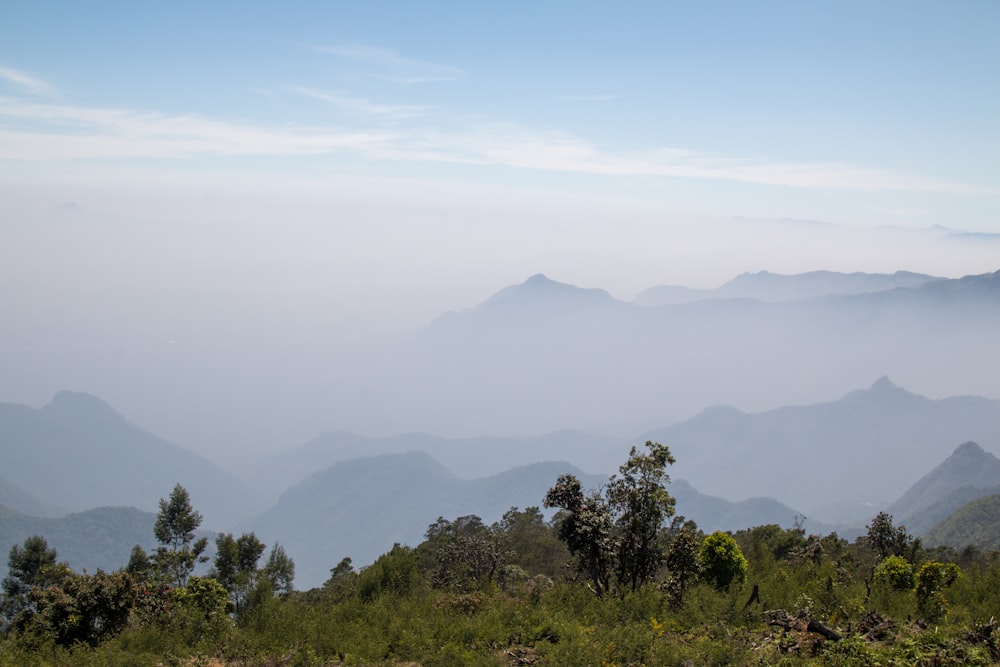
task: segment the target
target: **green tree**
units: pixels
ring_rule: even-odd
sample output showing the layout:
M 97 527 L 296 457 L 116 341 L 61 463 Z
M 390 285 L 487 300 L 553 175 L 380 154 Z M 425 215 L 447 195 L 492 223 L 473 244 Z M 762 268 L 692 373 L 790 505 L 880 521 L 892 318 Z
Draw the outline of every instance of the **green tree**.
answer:
M 238 614 L 242 613 L 249 595 L 256 585 L 259 575 L 258 562 L 266 546 L 252 533 L 242 535 L 237 539 L 231 534 L 220 534 L 216 540 L 216 553 L 211 574 L 229 593 Z
M 508 558 L 509 564 L 519 566 L 530 575 L 542 574 L 552 577 L 559 576 L 570 561 L 570 555 L 564 543 L 558 538 L 555 528 L 546 521 L 539 507 L 527 507 L 522 511 L 512 506 L 495 526 L 505 537 L 509 549 Z
M 202 522 L 201 514 L 193 510 L 188 493 L 181 484 L 176 484 L 168 499 L 159 500 L 159 511 L 154 528 L 154 533 L 160 545 L 155 552 L 153 560 L 160 573 L 172 580 L 176 586 L 180 587 L 184 585 L 197 564 L 207 562 L 209 557 L 202 555 L 208 544 L 207 538 L 203 537 L 195 540 L 195 532 Z
M 712 585 L 718 590 L 724 590 L 734 583 L 742 583 L 746 574 L 748 563 L 738 545 L 731 535 L 721 531 L 717 531 L 704 539 L 698 554 L 698 561 L 703 579 Z
M 961 571 L 958 566 L 952 563 L 945 564 L 937 561 L 928 561 L 923 564 L 917 573 L 915 590 L 918 610 L 925 620 L 932 622 L 940 620 L 947 614 L 948 602 L 944 595 L 944 589 L 952 585 L 961 575 Z
M 358 578 L 358 590 L 361 601 L 370 602 L 384 595 L 404 596 L 410 593 L 418 586 L 421 580 L 417 559 L 412 548 L 395 544 L 391 551 L 381 556 L 372 564 L 361 571 Z
M 358 573 L 354 570 L 351 558 L 346 556 L 335 567 L 330 569 L 330 576 L 323 585 L 323 590 L 329 597 L 338 602 L 352 597 L 357 591 L 358 579 Z
M 125 568 L 126 571 L 139 581 L 144 581 L 150 578 L 153 574 L 155 568 L 148 555 L 141 545 L 136 544 L 131 550 L 129 561 Z
M 32 594 L 35 590 L 62 583 L 71 572 L 64 564 L 57 564 L 57 550 L 49 547 L 46 539 L 38 535 L 27 538 L 22 545 L 15 545 L 10 548 L 8 560 L 8 575 L 3 579 L 0 600 L 0 629 L 12 628 L 19 629 L 24 627 L 38 609 Z
M 577 562 L 577 570 L 589 576 L 593 591 L 600 597 L 608 590 L 617 546 L 613 533 L 614 524 L 611 513 L 604 499 L 599 493 L 593 492 L 585 496 L 580 482 L 574 475 L 564 474 L 559 477 L 556 483 L 547 493 L 544 500 L 544 506 L 558 508 L 562 510 L 557 516 L 557 533 Z
M 643 583 L 651 579 L 663 563 L 664 556 L 659 537 L 665 522 L 674 512 L 675 502 L 664 486 L 670 481 L 665 468 L 675 462 L 667 446 L 647 440 L 645 444 L 647 451 L 643 454 L 635 447 L 631 448 L 628 460 L 610 480 L 606 492 L 608 505 L 617 517 L 615 522 L 619 537 L 617 547 L 617 577 L 621 585 L 627 585 L 634 591 Z
M 170 596 L 178 608 L 200 620 L 209 621 L 216 621 L 224 619 L 234 609 L 228 593 L 219 581 L 213 578 L 203 578 L 191 575 L 185 587 L 177 588 L 170 591 Z
M 692 521 L 686 521 L 671 531 L 671 538 L 665 556 L 665 564 L 669 573 L 664 583 L 664 588 L 667 592 L 672 606 L 678 608 L 682 606 L 685 593 L 693 581 L 698 577 L 700 570 L 698 555 L 701 542 L 697 525 Z
M 591 492 L 585 496 L 579 481 L 574 475 L 562 475 L 546 495 L 543 504 L 563 510 L 557 516 L 557 533 L 577 562 L 578 571 L 588 573 L 595 593 L 600 597 L 609 589 L 613 573 L 621 590 L 628 586 L 634 591 L 643 583 L 652 578 L 663 563 L 663 552 L 660 537 L 664 522 L 674 513 L 674 500 L 663 486 L 670 481 L 665 468 L 675 462 L 667 447 L 647 440 L 644 453 L 633 447 L 625 464 L 610 478 L 604 494 Z
M 295 563 L 287 554 L 284 548 L 276 542 L 272 548 L 267 561 L 263 569 L 263 574 L 269 583 L 273 591 L 283 594 L 291 593 L 295 576 Z
M 55 643 L 65 646 L 83 643 L 93 646 L 115 635 L 127 626 L 133 609 L 138 601 L 139 588 L 135 580 L 127 571 L 108 574 L 99 570 L 93 575 L 80 575 L 70 572 L 59 585 L 52 585 L 36 591 L 35 598 L 38 611 L 31 619 L 25 631 L 39 637 L 51 638 Z
M 876 553 L 876 564 L 889 556 L 899 556 L 910 562 L 914 562 L 921 543 L 906 532 L 905 526 L 894 527 L 892 516 L 885 512 L 880 512 L 867 528 L 866 540 Z
M 510 554 L 507 535 L 499 522 L 489 527 L 483 524 L 479 516 L 469 515 L 449 521 L 441 517 L 429 526 L 425 534 L 426 540 L 417 550 L 422 553 L 425 569 L 429 571 L 432 586 L 459 591 L 466 591 L 494 582 L 498 571 L 506 562 Z

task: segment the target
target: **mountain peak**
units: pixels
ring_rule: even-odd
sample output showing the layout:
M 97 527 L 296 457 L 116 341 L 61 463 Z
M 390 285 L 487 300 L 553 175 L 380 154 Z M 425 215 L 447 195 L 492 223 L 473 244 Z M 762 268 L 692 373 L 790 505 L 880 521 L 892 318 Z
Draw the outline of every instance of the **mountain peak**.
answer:
M 53 416 L 90 421 L 126 421 L 123 416 L 102 400 L 88 393 L 62 390 L 56 393 L 50 403 L 42 408 L 42 411 Z
M 1000 460 L 974 442 L 969 441 L 959 445 L 950 456 L 906 491 L 888 510 L 894 516 L 907 522 L 911 529 L 928 529 L 957 507 L 941 513 L 941 507 L 947 505 L 949 497 L 963 489 L 968 492 L 974 489 L 990 489 L 1000 484 Z M 972 493 L 972 498 L 983 493 Z M 937 505 L 937 511 L 931 511 Z
M 870 391 L 879 392 L 898 391 L 899 387 L 892 382 L 888 376 L 883 375 L 870 387 Z
M 974 457 L 978 458 L 990 456 L 982 447 L 975 442 L 969 441 L 958 446 L 951 456 L 954 457 Z
M 541 273 L 537 273 L 526 279 L 523 283 L 509 286 L 501 290 L 482 303 L 480 307 L 484 306 L 495 307 L 500 305 L 529 304 L 549 306 L 562 303 L 589 303 L 600 304 L 615 303 L 616 301 L 607 291 L 597 288 L 583 288 L 573 285 L 556 281 Z

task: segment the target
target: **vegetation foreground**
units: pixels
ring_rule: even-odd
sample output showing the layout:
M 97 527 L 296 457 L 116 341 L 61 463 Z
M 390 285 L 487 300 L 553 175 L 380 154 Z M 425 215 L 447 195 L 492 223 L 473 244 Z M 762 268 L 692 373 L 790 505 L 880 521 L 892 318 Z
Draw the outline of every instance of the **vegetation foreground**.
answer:
M 474 516 L 438 520 L 428 528 L 425 541 L 414 548 L 398 545 L 360 572 L 344 557 L 320 589 L 293 591 L 294 565 L 278 544 L 260 565 L 266 547 L 252 535 L 218 535 L 208 577 L 193 576 L 197 563 L 206 562 L 207 540 L 194 538 L 200 519 L 180 485 L 161 503 L 155 533 L 161 546 L 148 556 L 137 546 L 128 564 L 115 573 L 75 574 L 39 536 L 12 547 L 0 605 L 0 667 L 31 665 L 257 665 L 264 667 L 311 665 L 981 665 L 1000 663 L 993 618 L 1000 606 L 1000 557 L 974 548 L 926 550 L 884 513 L 873 519 L 865 536 L 850 544 L 836 535 L 808 536 L 798 527 L 761 526 L 734 533 L 702 534 L 693 523 L 675 515 L 666 470 L 673 460 L 666 446 L 647 442 L 644 450 L 634 449 L 628 460 L 600 491 L 585 492 L 573 476 L 560 476 L 543 501 L 558 512 L 549 522 L 538 508 L 513 509 L 490 527 Z

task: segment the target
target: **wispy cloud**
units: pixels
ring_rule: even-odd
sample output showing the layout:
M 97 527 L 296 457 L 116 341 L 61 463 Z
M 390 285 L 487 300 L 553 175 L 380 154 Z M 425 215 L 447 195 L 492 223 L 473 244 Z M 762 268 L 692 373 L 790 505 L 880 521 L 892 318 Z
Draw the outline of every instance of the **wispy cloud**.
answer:
M 432 111 L 430 107 L 415 105 L 399 105 L 374 103 L 366 99 L 347 95 L 338 91 L 325 91 L 307 87 L 295 86 L 289 86 L 287 90 L 306 97 L 330 103 L 345 110 L 369 116 L 373 116 L 391 119 L 406 119 L 429 115 Z
M 351 153 L 369 159 L 420 162 L 446 162 L 595 175 L 703 179 L 808 189 L 867 191 L 914 191 L 996 195 L 998 190 L 957 183 L 938 182 L 898 172 L 861 167 L 844 163 L 800 163 L 721 156 L 675 148 L 634 151 L 608 150 L 566 133 L 533 131 L 513 124 L 476 124 L 457 129 L 437 129 L 425 123 L 401 122 L 386 129 L 346 130 L 328 126 L 263 126 L 191 114 L 170 115 L 147 111 L 57 105 L 0 97 L 0 158 L 19 160 L 50 160 L 84 158 L 235 156 Z M 294 91 L 372 116 L 400 119 L 426 113 L 424 108 L 373 104 L 366 100 L 304 88 Z
M 560 95 L 552 97 L 552 101 L 557 102 L 606 102 L 619 99 L 619 95 L 607 94 L 594 94 L 592 95 Z
M 0 117 L 7 120 L 7 128 L 0 130 L 0 159 L 49 160 L 90 158 L 165 157 L 171 158 L 211 156 L 319 154 L 346 151 L 363 151 L 391 139 L 393 135 L 378 131 L 338 131 L 328 127 L 269 128 L 216 119 L 193 114 L 173 115 L 123 109 L 95 108 L 32 103 L 0 97 Z M 11 121 L 18 120 L 27 123 L 23 129 L 11 129 Z
M 0 79 L 16 86 L 30 93 L 51 96 L 56 94 L 55 88 L 48 83 L 24 72 L 11 68 L 0 65 Z
M 391 50 L 375 47 L 356 45 L 344 45 L 340 46 L 311 46 L 313 52 L 332 55 L 364 68 L 367 75 L 380 79 L 397 83 L 408 84 L 449 81 L 463 78 L 466 74 L 464 70 L 451 66 L 405 57 Z

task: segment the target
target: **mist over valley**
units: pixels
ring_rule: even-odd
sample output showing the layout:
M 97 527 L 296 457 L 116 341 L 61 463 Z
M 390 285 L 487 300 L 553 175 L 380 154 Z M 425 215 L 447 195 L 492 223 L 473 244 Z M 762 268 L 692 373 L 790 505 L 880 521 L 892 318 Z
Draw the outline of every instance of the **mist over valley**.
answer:
M 59 534 L 67 553 L 91 565 L 95 557 L 48 518 L 103 507 L 130 506 L 148 514 L 176 482 L 188 488 L 210 531 L 254 531 L 264 542 L 282 544 L 299 566 L 298 586 L 316 586 L 345 555 L 364 565 L 397 543 L 416 544 L 436 518 L 475 515 L 490 523 L 512 507 L 538 506 L 557 476 L 570 471 L 596 489 L 616 470 L 632 446 L 651 439 L 668 445 L 678 461 L 670 470 L 678 512 L 707 530 L 732 530 L 769 523 L 856 535 L 877 512 L 892 507 L 922 532 L 1000 484 L 1000 476 L 954 474 L 934 497 L 915 503 L 912 486 L 966 441 L 979 452 L 1000 452 L 1000 400 L 967 392 L 933 399 L 907 389 L 900 376 L 945 393 L 958 383 L 987 388 L 1000 376 L 993 333 L 1000 330 L 1000 272 L 953 279 L 908 273 L 872 275 L 825 273 L 796 276 L 746 274 L 716 290 L 669 299 L 656 289 L 634 302 L 619 301 L 603 290 L 579 288 L 538 275 L 503 289 L 471 309 L 445 313 L 423 328 L 341 349 L 330 348 L 315 368 L 337 368 L 336 381 L 322 396 L 331 427 L 292 447 L 274 447 L 262 456 L 229 456 L 219 465 L 143 429 L 93 394 L 62 391 L 40 409 L 10 403 L 0 405 L 1 491 L 4 533 L 16 541 L 28 530 Z M 101 550 L 127 560 L 130 546 L 111 537 Z M 934 521 L 917 521 L 918 509 L 939 502 Z M 865 381 L 837 396 L 838 387 L 858 376 Z M 131 534 L 110 519 L 108 533 Z M 663 303 L 638 305 L 658 292 Z

